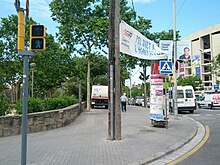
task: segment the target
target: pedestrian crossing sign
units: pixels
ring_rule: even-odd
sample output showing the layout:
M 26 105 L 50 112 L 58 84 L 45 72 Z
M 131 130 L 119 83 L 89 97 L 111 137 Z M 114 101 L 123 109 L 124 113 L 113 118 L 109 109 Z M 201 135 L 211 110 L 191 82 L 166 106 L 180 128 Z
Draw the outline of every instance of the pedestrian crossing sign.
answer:
M 172 62 L 170 61 L 160 61 L 160 74 L 172 74 Z

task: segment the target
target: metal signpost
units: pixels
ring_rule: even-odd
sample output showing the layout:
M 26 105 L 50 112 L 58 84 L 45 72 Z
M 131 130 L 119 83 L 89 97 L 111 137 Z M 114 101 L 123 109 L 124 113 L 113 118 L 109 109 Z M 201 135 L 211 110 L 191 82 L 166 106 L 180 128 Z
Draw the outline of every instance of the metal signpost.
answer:
M 160 61 L 160 74 L 162 74 L 169 75 L 173 73 L 172 68 L 172 62 L 170 61 Z M 167 112 L 167 93 L 165 88 L 164 92 L 165 91 L 164 93 L 165 97 L 165 112 L 166 128 L 168 128 Z M 166 83 L 166 76 L 165 78 L 165 85 Z

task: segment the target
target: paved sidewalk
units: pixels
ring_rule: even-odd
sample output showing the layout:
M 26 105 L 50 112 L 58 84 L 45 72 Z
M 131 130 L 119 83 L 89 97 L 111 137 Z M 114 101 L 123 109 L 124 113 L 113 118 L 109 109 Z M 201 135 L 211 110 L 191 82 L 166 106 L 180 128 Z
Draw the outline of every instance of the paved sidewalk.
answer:
M 149 114 L 149 109 L 135 106 L 128 106 L 128 111 L 122 113 L 122 140 L 118 141 L 107 141 L 107 114 L 108 110 L 99 109 L 95 109 L 90 112 L 84 112 L 71 124 L 65 127 L 42 132 L 28 134 L 27 164 L 36 165 L 123 165 L 128 164 L 132 165 L 143 164 L 147 164 L 159 159 L 181 147 L 195 137 L 197 133 L 198 123 L 183 115 L 176 120 L 171 115 L 170 117 L 168 129 L 162 128 L 152 127 L 150 123 Z M 0 165 L 16 165 L 20 164 L 21 150 L 21 135 L 15 136 L 0 138 Z

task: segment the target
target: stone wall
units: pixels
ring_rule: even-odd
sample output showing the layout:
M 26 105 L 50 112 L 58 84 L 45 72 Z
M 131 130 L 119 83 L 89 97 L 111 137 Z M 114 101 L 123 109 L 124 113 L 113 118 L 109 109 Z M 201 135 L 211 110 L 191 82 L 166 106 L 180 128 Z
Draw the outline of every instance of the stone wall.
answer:
M 86 104 L 82 102 L 81 109 L 80 111 L 78 105 L 79 104 L 74 105 L 61 109 L 48 111 L 28 114 L 28 118 L 27 129 L 28 133 L 29 133 L 48 130 L 57 128 L 65 126 L 69 124 L 77 118 L 81 112 L 81 110 L 85 110 Z M 0 137 L 10 136 L 14 135 L 18 135 L 21 134 L 21 126 L 22 116 L 20 115 L 16 115 L 14 116 L 8 116 L 0 117 Z

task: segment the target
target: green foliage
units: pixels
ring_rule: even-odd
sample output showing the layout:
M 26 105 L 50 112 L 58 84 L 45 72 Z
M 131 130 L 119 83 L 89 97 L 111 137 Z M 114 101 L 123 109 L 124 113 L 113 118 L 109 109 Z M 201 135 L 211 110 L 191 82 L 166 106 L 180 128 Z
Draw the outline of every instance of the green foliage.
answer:
M 0 116 L 4 116 L 6 111 L 8 110 L 9 104 L 9 100 L 5 95 L 0 93 Z
M 136 86 L 132 87 L 131 94 L 132 92 L 131 96 L 132 94 L 132 97 L 138 96 L 142 96 L 143 93 L 144 95 L 144 84 L 141 84 L 141 89 L 137 89 L 139 88 Z M 150 83 L 148 82 L 146 82 L 146 95 L 149 96 L 150 96 Z
M 181 86 L 185 86 L 189 85 L 193 86 L 193 87 L 195 91 L 197 86 L 198 88 L 201 83 L 202 85 L 202 83 L 201 79 L 197 76 L 188 76 L 190 77 L 186 77 L 182 78 L 180 76 L 177 80 L 177 85 Z
M 28 101 L 28 113 L 40 112 L 45 111 L 59 109 L 64 108 L 66 107 L 74 104 L 77 103 L 77 99 L 73 96 L 72 97 L 68 96 L 63 96 L 65 97 L 55 98 L 49 98 L 45 99 L 35 98 L 29 98 Z M 22 100 L 18 101 L 16 105 L 16 109 L 18 114 L 22 114 Z
M 214 75 L 219 76 L 220 76 L 219 72 L 220 74 L 219 70 L 220 66 L 220 54 L 219 54 L 216 56 L 215 57 L 211 62 L 211 65 L 210 70 Z
M 34 70 L 34 80 L 35 96 L 41 97 L 42 92 L 46 97 L 52 97 L 56 89 L 57 88 L 61 87 L 62 83 L 64 83 L 67 79 L 68 76 L 70 78 L 73 67 L 71 64 L 71 60 L 69 52 L 64 49 L 60 48 L 60 45 L 54 41 L 54 37 L 51 35 L 47 35 L 47 47 L 46 51 L 41 52 L 37 52 L 35 56 L 32 58 L 30 62 L 32 62 L 36 63 L 36 66 Z
M 173 30 L 167 30 L 169 31 L 156 32 L 153 34 L 153 38 L 152 39 L 157 43 L 159 43 L 160 40 L 173 40 Z M 176 34 L 176 39 L 179 40 L 181 36 L 178 34 L 181 32 L 177 31 Z
M 94 84 L 108 85 L 108 75 L 107 74 L 105 75 L 99 75 L 94 78 L 93 83 Z
M 6 85 L 11 85 L 17 81 L 20 81 L 22 77 L 23 72 L 22 69 L 23 64 L 22 57 L 17 55 L 17 31 L 18 33 L 17 26 L 17 22 L 18 20 L 17 15 L 11 15 L 7 17 L 9 18 L 1 18 L 0 21 L 0 72 L 0 90 L 5 89 Z M 30 24 L 37 23 L 30 18 L 26 18 L 25 30 L 26 28 L 25 33 L 26 38 L 29 38 L 29 28 Z M 29 43 L 28 42 L 24 45 L 27 47 Z

